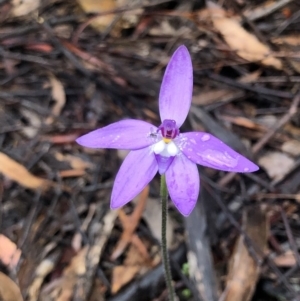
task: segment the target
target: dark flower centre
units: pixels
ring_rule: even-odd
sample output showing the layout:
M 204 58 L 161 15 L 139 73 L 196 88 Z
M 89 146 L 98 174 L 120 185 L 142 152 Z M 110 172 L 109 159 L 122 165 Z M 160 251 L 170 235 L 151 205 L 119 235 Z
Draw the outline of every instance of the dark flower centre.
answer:
M 167 142 L 168 142 L 175 138 L 179 134 L 179 130 L 177 126 L 175 121 L 173 120 L 165 119 L 159 127 L 159 129 L 166 143 Z

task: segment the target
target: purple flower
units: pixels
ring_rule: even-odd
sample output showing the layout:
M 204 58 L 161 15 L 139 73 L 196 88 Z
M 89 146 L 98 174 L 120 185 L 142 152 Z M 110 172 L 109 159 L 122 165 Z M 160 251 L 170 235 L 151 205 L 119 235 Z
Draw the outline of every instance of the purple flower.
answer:
M 180 46 L 173 55 L 166 69 L 160 91 L 159 100 L 159 110 L 162 123 L 158 128 L 146 122 L 138 120 L 123 120 L 91 132 L 77 139 L 78 143 L 83 146 L 93 148 L 107 148 L 131 150 L 121 166 L 114 183 L 111 199 L 111 208 L 116 209 L 131 201 L 154 177 L 156 173 L 165 174 L 170 197 L 177 208 L 184 216 L 188 216 L 195 206 L 199 193 L 200 179 L 196 164 L 230 172 L 252 172 L 259 169 L 256 165 L 238 153 L 210 134 L 201 132 L 180 133 L 179 129 L 187 117 L 190 108 L 192 96 L 193 74 L 191 59 L 186 46 Z

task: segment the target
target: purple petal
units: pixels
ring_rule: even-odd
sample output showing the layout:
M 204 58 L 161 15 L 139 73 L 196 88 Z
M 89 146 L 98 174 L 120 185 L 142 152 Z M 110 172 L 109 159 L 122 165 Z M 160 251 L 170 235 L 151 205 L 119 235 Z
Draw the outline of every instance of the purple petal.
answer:
M 259 167 L 246 158 L 235 151 L 225 144 L 220 140 L 210 134 L 201 132 L 191 132 L 187 133 L 184 133 L 180 135 L 175 143 L 188 159 L 198 164 L 216 169 L 221 170 L 232 172 L 253 172 L 259 169 Z
M 156 160 L 154 154 L 151 149 L 151 146 L 143 149 L 132 151 L 128 154 L 120 168 L 115 180 L 112 192 L 111 201 L 111 209 L 116 209 L 124 205 L 130 201 L 142 191 L 146 186 L 153 178 L 157 172 L 158 168 Z
M 155 155 L 158 166 L 158 171 L 160 175 L 164 174 L 169 167 L 173 161 L 175 157 L 174 156 L 168 157 L 162 156 L 158 154 L 159 155 Z
M 183 154 L 178 154 L 175 158 L 173 162 L 170 166 L 166 172 L 166 181 L 170 196 L 173 202 L 182 215 L 187 216 L 191 213 L 196 204 L 198 198 L 199 192 L 200 180 L 198 170 L 196 164 L 187 159 Z
M 113 123 L 105 127 L 98 129 L 80 137 L 76 141 L 77 143 L 83 146 L 91 148 L 104 148 L 127 149 L 133 150 L 136 149 L 140 149 L 148 146 L 152 144 L 153 140 L 150 135 L 155 132 L 156 132 L 157 128 L 149 123 L 139 120 L 128 119 Z
M 168 119 L 175 120 L 178 127 L 182 125 L 186 118 L 191 104 L 193 84 L 193 72 L 191 58 L 189 53 L 186 47 L 182 44 L 174 53 L 167 66 L 160 89 L 159 102 L 159 108 L 161 121 Z

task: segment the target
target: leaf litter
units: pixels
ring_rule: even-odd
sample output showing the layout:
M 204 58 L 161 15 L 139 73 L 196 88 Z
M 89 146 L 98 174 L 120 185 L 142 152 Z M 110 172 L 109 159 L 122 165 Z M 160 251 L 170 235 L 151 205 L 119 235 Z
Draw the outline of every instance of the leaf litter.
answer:
M 0 2 L 0 80 L 2 88 L 0 92 L 0 242 L 1 279 L 0 290 L 8 287 L 16 300 L 21 300 L 20 292 L 30 300 L 142 300 L 165 300 L 163 285 L 153 287 L 153 274 L 160 269 L 159 234 L 160 229 L 159 178 L 154 179 L 145 197 L 117 212 L 109 210 L 110 190 L 122 156 L 120 152 L 83 149 L 74 144 L 76 138 L 96 127 L 101 127 L 122 118 L 142 119 L 157 125 L 159 121 L 156 104 L 160 80 L 171 53 L 181 44 L 185 44 L 192 54 L 194 73 L 194 87 L 193 108 L 185 128 L 190 131 L 209 131 L 262 166 L 261 170 L 250 176 L 227 174 L 203 168 L 201 185 L 204 210 L 197 212 L 207 231 L 196 231 L 204 249 L 184 250 L 185 256 L 196 250 L 201 258 L 210 258 L 190 268 L 197 277 L 185 278 L 179 265 L 174 280 L 180 300 L 203 299 L 213 301 L 209 292 L 218 292 L 218 298 L 231 288 L 241 300 L 249 297 L 271 300 L 294 300 L 299 292 L 299 278 L 296 272 L 299 244 L 297 238 L 300 219 L 300 177 L 299 150 L 300 128 L 298 93 L 299 89 L 299 7 L 296 1 L 233 2 L 224 0 L 222 6 L 198 4 L 185 5 L 172 1 L 79 1 L 28 1 Z M 191 248 L 186 239 L 196 226 L 187 228 L 170 203 L 169 210 L 169 249 L 176 253 L 182 244 Z M 251 229 L 263 229 L 267 223 L 267 234 L 268 244 L 265 250 L 265 242 L 257 247 L 257 235 L 252 238 Z M 266 210 L 267 218 L 262 221 L 249 213 L 258 203 Z M 282 219 L 280 209 L 285 212 L 289 228 Z M 245 215 L 253 222 L 249 229 Z M 141 286 L 147 289 L 148 294 L 142 294 Z M 194 296 L 187 298 L 186 289 Z M 235 263 L 226 268 L 228 261 Z M 253 273 L 248 277 L 250 267 Z M 206 281 L 203 289 L 203 276 Z

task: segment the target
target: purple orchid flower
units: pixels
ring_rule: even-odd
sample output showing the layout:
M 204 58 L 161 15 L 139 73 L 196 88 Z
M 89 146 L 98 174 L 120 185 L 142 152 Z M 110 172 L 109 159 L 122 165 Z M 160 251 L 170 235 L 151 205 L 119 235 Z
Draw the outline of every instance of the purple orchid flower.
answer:
M 170 197 L 181 214 L 188 216 L 195 206 L 199 193 L 200 179 L 196 164 L 230 172 L 255 172 L 259 167 L 226 145 L 220 140 L 210 134 L 202 132 L 196 132 L 180 133 L 179 129 L 187 117 L 191 105 L 193 82 L 193 72 L 191 59 L 186 46 L 180 46 L 173 55 L 166 69 L 160 91 L 159 100 L 159 110 L 162 123 L 158 128 L 144 121 L 128 119 L 117 122 L 91 132 L 77 139 L 77 143 L 85 147 L 96 148 L 126 149 L 131 151 L 125 159 L 116 177 L 111 196 L 111 208 L 116 209 L 126 204 L 142 191 L 158 172 L 166 175 L 166 181 Z

